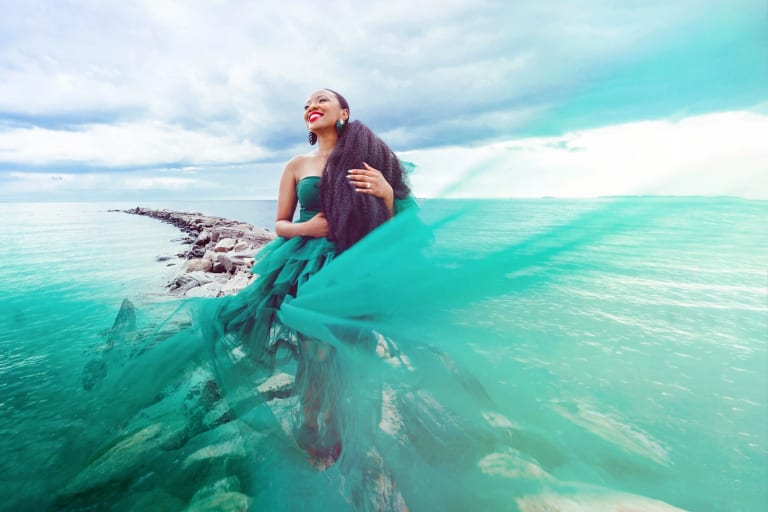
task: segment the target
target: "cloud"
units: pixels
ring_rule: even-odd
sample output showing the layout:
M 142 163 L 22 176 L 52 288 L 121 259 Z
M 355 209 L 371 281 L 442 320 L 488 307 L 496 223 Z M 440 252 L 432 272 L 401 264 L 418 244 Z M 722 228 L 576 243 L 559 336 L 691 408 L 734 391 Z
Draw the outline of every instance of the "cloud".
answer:
M 0 162 L 12 162 L 18 165 L 42 166 L 77 163 L 93 167 L 138 167 L 171 163 L 178 164 L 214 164 L 231 161 L 242 162 L 252 161 L 265 157 L 266 151 L 247 140 L 238 140 L 227 134 L 217 134 L 194 131 L 183 127 L 148 121 L 132 123 L 83 125 L 71 130 L 59 130 L 36 127 L 25 127 L 0 131 Z
M 676 121 L 644 121 L 569 132 L 559 137 L 529 137 L 470 147 L 456 146 L 399 152 L 402 159 L 415 163 L 418 168 L 409 176 L 414 193 L 421 197 L 589 197 L 619 195 L 728 195 L 768 200 L 768 176 L 765 172 L 768 150 L 761 136 L 768 131 L 768 113 L 737 111 L 682 118 Z M 44 198 L 113 200 L 130 199 L 273 199 L 276 195 L 282 163 L 255 163 L 246 165 L 190 166 L 151 168 L 117 174 L 108 171 L 82 170 L 75 172 L 14 171 L 0 175 L 1 200 L 14 200 L 25 197 Z
M 677 121 L 656 121 L 629 123 L 568 133 L 558 137 L 526 138 L 472 148 L 456 147 L 437 150 L 420 150 L 403 153 L 401 157 L 418 163 L 419 169 L 412 177 L 413 188 L 425 195 L 443 197 L 592 197 L 610 195 L 729 195 L 768 200 L 768 176 L 765 172 L 768 153 L 761 134 L 768 133 L 768 115 L 749 112 L 727 112 L 684 118 Z
M 468 0 L 368 2 L 363 10 L 341 0 L 259 4 L 230 0 L 180 2 L 167 0 L 106 3 L 87 0 L 28 2 L 0 1 L 0 146 L 0 170 L 50 173 L 55 171 L 121 173 L 188 165 L 205 166 L 215 175 L 218 168 L 261 163 L 277 173 L 290 156 L 307 150 L 301 107 L 307 94 L 318 87 L 334 87 L 351 101 L 353 118 L 362 119 L 398 151 L 420 151 L 457 146 L 470 148 L 542 134 L 560 135 L 588 127 L 695 112 L 684 95 L 648 98 L 632 104 L 640 89 L 635 81 L 613 76 L 640 63 L 661 61 L 672 46 L 683 59 L 689 46 L 698 44 L 688 36 L 691 26 L 700 33 L 714 23 L 740 23 L 753 6 L 746 0 L 715 0 L 704 10 L 693 0 L 670 3 L 661 0 L 624 5 L 598 0 L 560 3 L 556 8 L 537 1 Z M 708 108 L 729 97 L 728 110 L 754 105 L 758 81 L 740 75 L 739 83 L 752 103 L 738 105 L 741 90 L 730 87 L 711 95 Z M 671 85 L 683 79 L 673 69 L 649 67 L 642 76 L 649 82 Z M 688 67 L 714 66 L 729 59 L 714 46 L 705 55 L 697 54 Z M 761 32 L 725 30 L 721 34 L 748 34 L 741 47 L 759 43 Z

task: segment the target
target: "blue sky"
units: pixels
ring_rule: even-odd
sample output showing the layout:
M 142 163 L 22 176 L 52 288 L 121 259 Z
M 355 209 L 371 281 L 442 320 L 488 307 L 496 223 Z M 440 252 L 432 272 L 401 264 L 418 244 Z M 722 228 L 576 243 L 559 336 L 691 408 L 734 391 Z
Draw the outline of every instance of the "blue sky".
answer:
M 764 0 L 654 1 L 482 1 L 472 0 L 359 2 L 131 1 L 0 1 L 0 201 L 211 199 L 274 198 L 283 164 L 293 155 L 309 151 L 302 116 L 303 103 L 312 90 L 328 86 L 340 91 L 351 101 L 352 115 L 378 132 L 402 157 L 417 164 L 411 183 L 419 196 L 572 197 L 621 194 L 734 195 L 768 199 L 768 51 L 768 7 Z

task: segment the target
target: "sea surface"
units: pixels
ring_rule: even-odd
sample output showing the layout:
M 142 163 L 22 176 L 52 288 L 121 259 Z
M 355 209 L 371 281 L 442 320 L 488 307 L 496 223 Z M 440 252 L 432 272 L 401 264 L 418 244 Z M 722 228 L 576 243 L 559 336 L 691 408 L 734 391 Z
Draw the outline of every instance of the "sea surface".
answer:
M 561 420 L 589 433 L 596 441 L 617 445 L 611 464 L 617 480 L 584 471 L 588 464 L 572 465 L 573 480 L 616 485 L 616 490 L 644 495 L 686 510 L 744 512 L 768 510 L 768 202 L 723 198 L 629 198 L 644 213 L 640 221 L 625 209 L 622 216 L 590 216 L 590 212 L 609 211 L 613 200 L 538 199 L 478 201 L 427 200 L 431 216 L 462 208 L 475 218 L 471 229 L 458 230 L 439 242 L 448 247 L 458 239 L 477 250 L 478 257 L 544 232 L 554 243 L 570 236 L 573 248 L 558 255 L 558 267 L 533 286 L 500 300 L 489 300 L 471 321 L 497 325 L 516 341 L 493 356 L 497 370 L 508 368 L 506 380 L 532 394 Z M 201 201 L 154 203 L 0 203 L 0 510 L 17 510 L 18 503 L 49 505 L 49 499 L 74 476 L 63 461 L 72 460 L 64 432 L 90 427 L 72 412 L 82 390 L 82 371 L 125 298 L 133 300 L 140 315 L 142 305 L 167 300 L 162 287 L 181 269 L 182 234 L 174 227 L 149 218 L 116 211 L 138 206 L 193 211 L 236 219 L 269 229 L 273 225 L 275 201 Z M 520 417 L 510 419 L 556 442 L 563 424 L 547 424 L 548 415 L 532 416 L 521 406 Z M 610 231 L 600 236 L 579 237 L 610 220 Z M 563 458 L 587 457 L 589 446 L 581 446 Z

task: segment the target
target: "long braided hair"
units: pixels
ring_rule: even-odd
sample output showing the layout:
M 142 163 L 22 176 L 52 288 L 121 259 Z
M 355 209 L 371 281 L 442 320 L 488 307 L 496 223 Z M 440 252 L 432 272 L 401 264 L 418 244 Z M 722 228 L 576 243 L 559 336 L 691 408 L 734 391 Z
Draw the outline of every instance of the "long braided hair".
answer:
M 395 199 L 405 199 L 410 192 L 401 163 L 392 150 L 366 126 L 358 121 L 351 121 L 345 125 L 333 150 L 329 156 L 322 175 L 320 192 L 322 208 L 329 224 L 329 238 L 335 242 L 340 252 L 345 250 L 390 218 L 390 212 L 382 199 L 369 194 L 357 192 L 347 179 L 348 169 L 364 169 L 364 162 L 381 172 L 393 189 Z M 346 99 L 334 91 L 326 89 L 336 95 L 343 109 L 350 109 Z

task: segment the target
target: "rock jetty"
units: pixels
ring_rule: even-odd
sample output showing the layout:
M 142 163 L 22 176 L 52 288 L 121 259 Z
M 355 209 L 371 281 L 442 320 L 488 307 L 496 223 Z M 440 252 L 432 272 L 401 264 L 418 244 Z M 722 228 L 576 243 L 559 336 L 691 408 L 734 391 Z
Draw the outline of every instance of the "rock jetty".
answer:
M 179 274 L 168 283 L 168 291 L 174 295 L 193 297 L 215 297 L 234 294 L 249 284 L 253 277 L 250 271 L 255 253 L 265 244 L 275 237 L 274 233 L 262 228 L 256 228 L 250 224 L 220 217 L 204 215 L 197 212 L 184 212 L 165 209 L 161 210 L 137 207 L 123 211 L 126 213 L 147 216 L 174 225 L 187 235 L 181 242 L 191 247 L 177 256 L 186 259 L 185 271 Z

